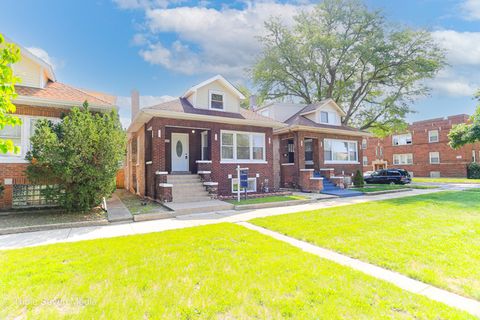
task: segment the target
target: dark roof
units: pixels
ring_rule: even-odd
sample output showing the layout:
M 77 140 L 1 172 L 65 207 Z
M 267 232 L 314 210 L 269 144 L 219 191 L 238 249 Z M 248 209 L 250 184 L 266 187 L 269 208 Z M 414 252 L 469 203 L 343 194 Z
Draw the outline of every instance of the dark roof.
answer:
M 309 111 L 315 110 L 318 105 L 317 104 L 313 105 L 308 105 L 304 108 L 299 111 L 291 117 L 284 122 L 290 126 L 300 125 L 298 126 L 308 126 L 318 128 L 325 128 L 350 131 L 361 132 L 361 130 L 348 126 L 342 125 L 340 126 L 317 123 L 301 115 L 302 114 Z
M 229 118 L 249 120 L 257 120 L 265 122 L 270 122 L 275 123 L 276 121 L 249 110 L 241 108 L 239 113 L 228 112 L 222 111 L 218 111 L 207 109 L 202 109 L 193 107 L 191 103 L 185 98 L 178 98 L 173 100 L 161 103 L 157 105 L 146 108 L 143 110 L 157 110 L 177 112 L 209 116 L 224 117 Z

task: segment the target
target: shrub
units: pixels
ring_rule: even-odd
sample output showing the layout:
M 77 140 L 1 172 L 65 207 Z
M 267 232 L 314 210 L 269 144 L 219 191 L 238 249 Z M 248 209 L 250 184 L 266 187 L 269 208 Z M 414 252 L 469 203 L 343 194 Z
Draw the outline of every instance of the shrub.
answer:
M 468 165 L 467 166 L 467 178 L 472 179 L 480 179 L 480 164 L 478 163 L 473 162 Z
M 88 110 L 88 105 L 85 101 L 83 108 L 73 108 L 70 113 L 63 117 L 61 122 L 55 124 L 48 120 L 39 120 L 36 125 L 35 132 L 31 139 L 31 148 L 26 157 L 30 161 L 27 171 L 28 178 L 35 183 L 48 181 L 60 188 L 62 192 L 56 194 L 60 205 L 69 211 L 87 211 L 100 204 L 103 198 L 111 195 L 115 189 L 115 179 L 118 168 L 125 155 L 126 145 L 125 133 L 121 126 L 117 113 L 113 111 L 109 113 L 93 113 Z
M 355 174 L 353 179 L 353 183 L 355 187 L 363 187 L 364 185 L 364 180 L 362 172 L 359 170 L 357 170 Z

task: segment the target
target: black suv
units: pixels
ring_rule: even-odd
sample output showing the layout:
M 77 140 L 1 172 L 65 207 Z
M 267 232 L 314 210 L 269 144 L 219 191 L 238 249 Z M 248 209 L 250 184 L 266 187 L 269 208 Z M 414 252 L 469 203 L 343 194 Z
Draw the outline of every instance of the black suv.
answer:
M 368 177 L 364 179 L 366 183 L 371 184 L 407 184 L 411 182 L 411 178 L 409 173 L 403 169 L 383 169 L 385 170 L 380 170 L 373 173 Z

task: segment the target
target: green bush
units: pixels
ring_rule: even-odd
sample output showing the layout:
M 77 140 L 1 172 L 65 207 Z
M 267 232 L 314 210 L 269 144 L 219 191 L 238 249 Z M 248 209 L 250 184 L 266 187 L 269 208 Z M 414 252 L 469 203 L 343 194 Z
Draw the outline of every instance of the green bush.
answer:
M 364 185 L 364 180 L 362 172 L 359 170 L 357 170 L 353 179 L 353 183 L 355 187 L 363 187 Z
M 48 120 L 39 120 L 36 125 L 35 132 L 31 139 L 31 148 L 26 157 L 30 163 L 27 169 L 28 178 L 34 183 L 51 184 L 62 190 L 56 194 L 60 205 L 68 211 L 87 211 L 100 204 L 103 197 L 109 197 L 116 189 L 115 179 L 118 168 L 125 155 L 126 145 L 126 137 L 121 125 L 116 110 L 109 113 L 93 113 L 88 110 L 88 105 L 85 101 L 83 108 L 73 108 L 59 123 L 55 124 Z
M 467 178 L 472 179 L 480 179 L 480 165 L 479 163 L 471 162 L 467 167 Z

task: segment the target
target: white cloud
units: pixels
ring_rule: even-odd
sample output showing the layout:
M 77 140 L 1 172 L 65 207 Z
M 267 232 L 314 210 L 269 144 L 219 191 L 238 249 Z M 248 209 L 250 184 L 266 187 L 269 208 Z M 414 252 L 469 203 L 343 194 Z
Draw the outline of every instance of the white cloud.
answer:
M 432 32 L 433 38 L 437 40 L 441 46 L 447 50 L 447 55 L 448 59 L 451 64 L 459 64 L 463 65 L 467 64 L 480 66 L 480 46 L 478 45 L 480 42 L 480 32 L 460 32 L 452 30 L 441 30 Z
M 128 127 L 131 121 L 131 97 L 125 96 L 117 96 L 117 103 L 119 110 L 120 119 L 122 124 L 124 128 Z M 164 102 L 175 99 L 175 97 L 170 96 L 166 95 L 162 96 L 152 96 L 148 95 L 146 96 L 140 96 L 140 108 L 148 107 Z
M 204 7 L 190 7 L 182 6 L 170 8 L 157 8 L 145 7 L 146 25 L 150 35 L 156 36 L 160 41 L 150 43 L 139 51 L 144 60 L 150 63 L 162 66 L 170 70 L 185 74 L 218 73 L 237 79 L 245 78 L 245 68 L 250 66 L 262 48 L 256 37 L 265 33 L 264 22 L 273 16 L 279 16 L 288 24 L 292 24 L 294 16 L 298 14 L 300 10 L 309 10 L 313 5 L 307 4 L 277 3 L 269 1 L 265 2 L 246 2 L 244 8 L 240 9 L 226 6 L 220 9 Z M 167 33 L 172 33 L 176 34 L 176 40 L 169 44 L 162 40 L 162 36 Z
M 480 0 L 466 0 L 461 4 L 461 8 L 465 16 L 466 21 L 467 20 L 480 20 Z
M 448 68 L 439 73 L 437 77 L 429 82 L 430 87 L 437 91 L 440 95 L 456 96 L 458 97 L 463 96 L 470 97 L 479 89 L 480 83 L 475 81 L 474 79 L 468 78 L 462 70 L 456 70 L 452 68 Z M 477 77 L 476 81 L 480 80 Z
M 48 53 L 48 52 L 41 48 L 37 47 L 28 47 L 26 49 L 36 56 L 43 60 L 52 66 L 53 69 L 57 69 L 63 67 L 64 63 L 61 61 L 55 58 L 51 57 Z

